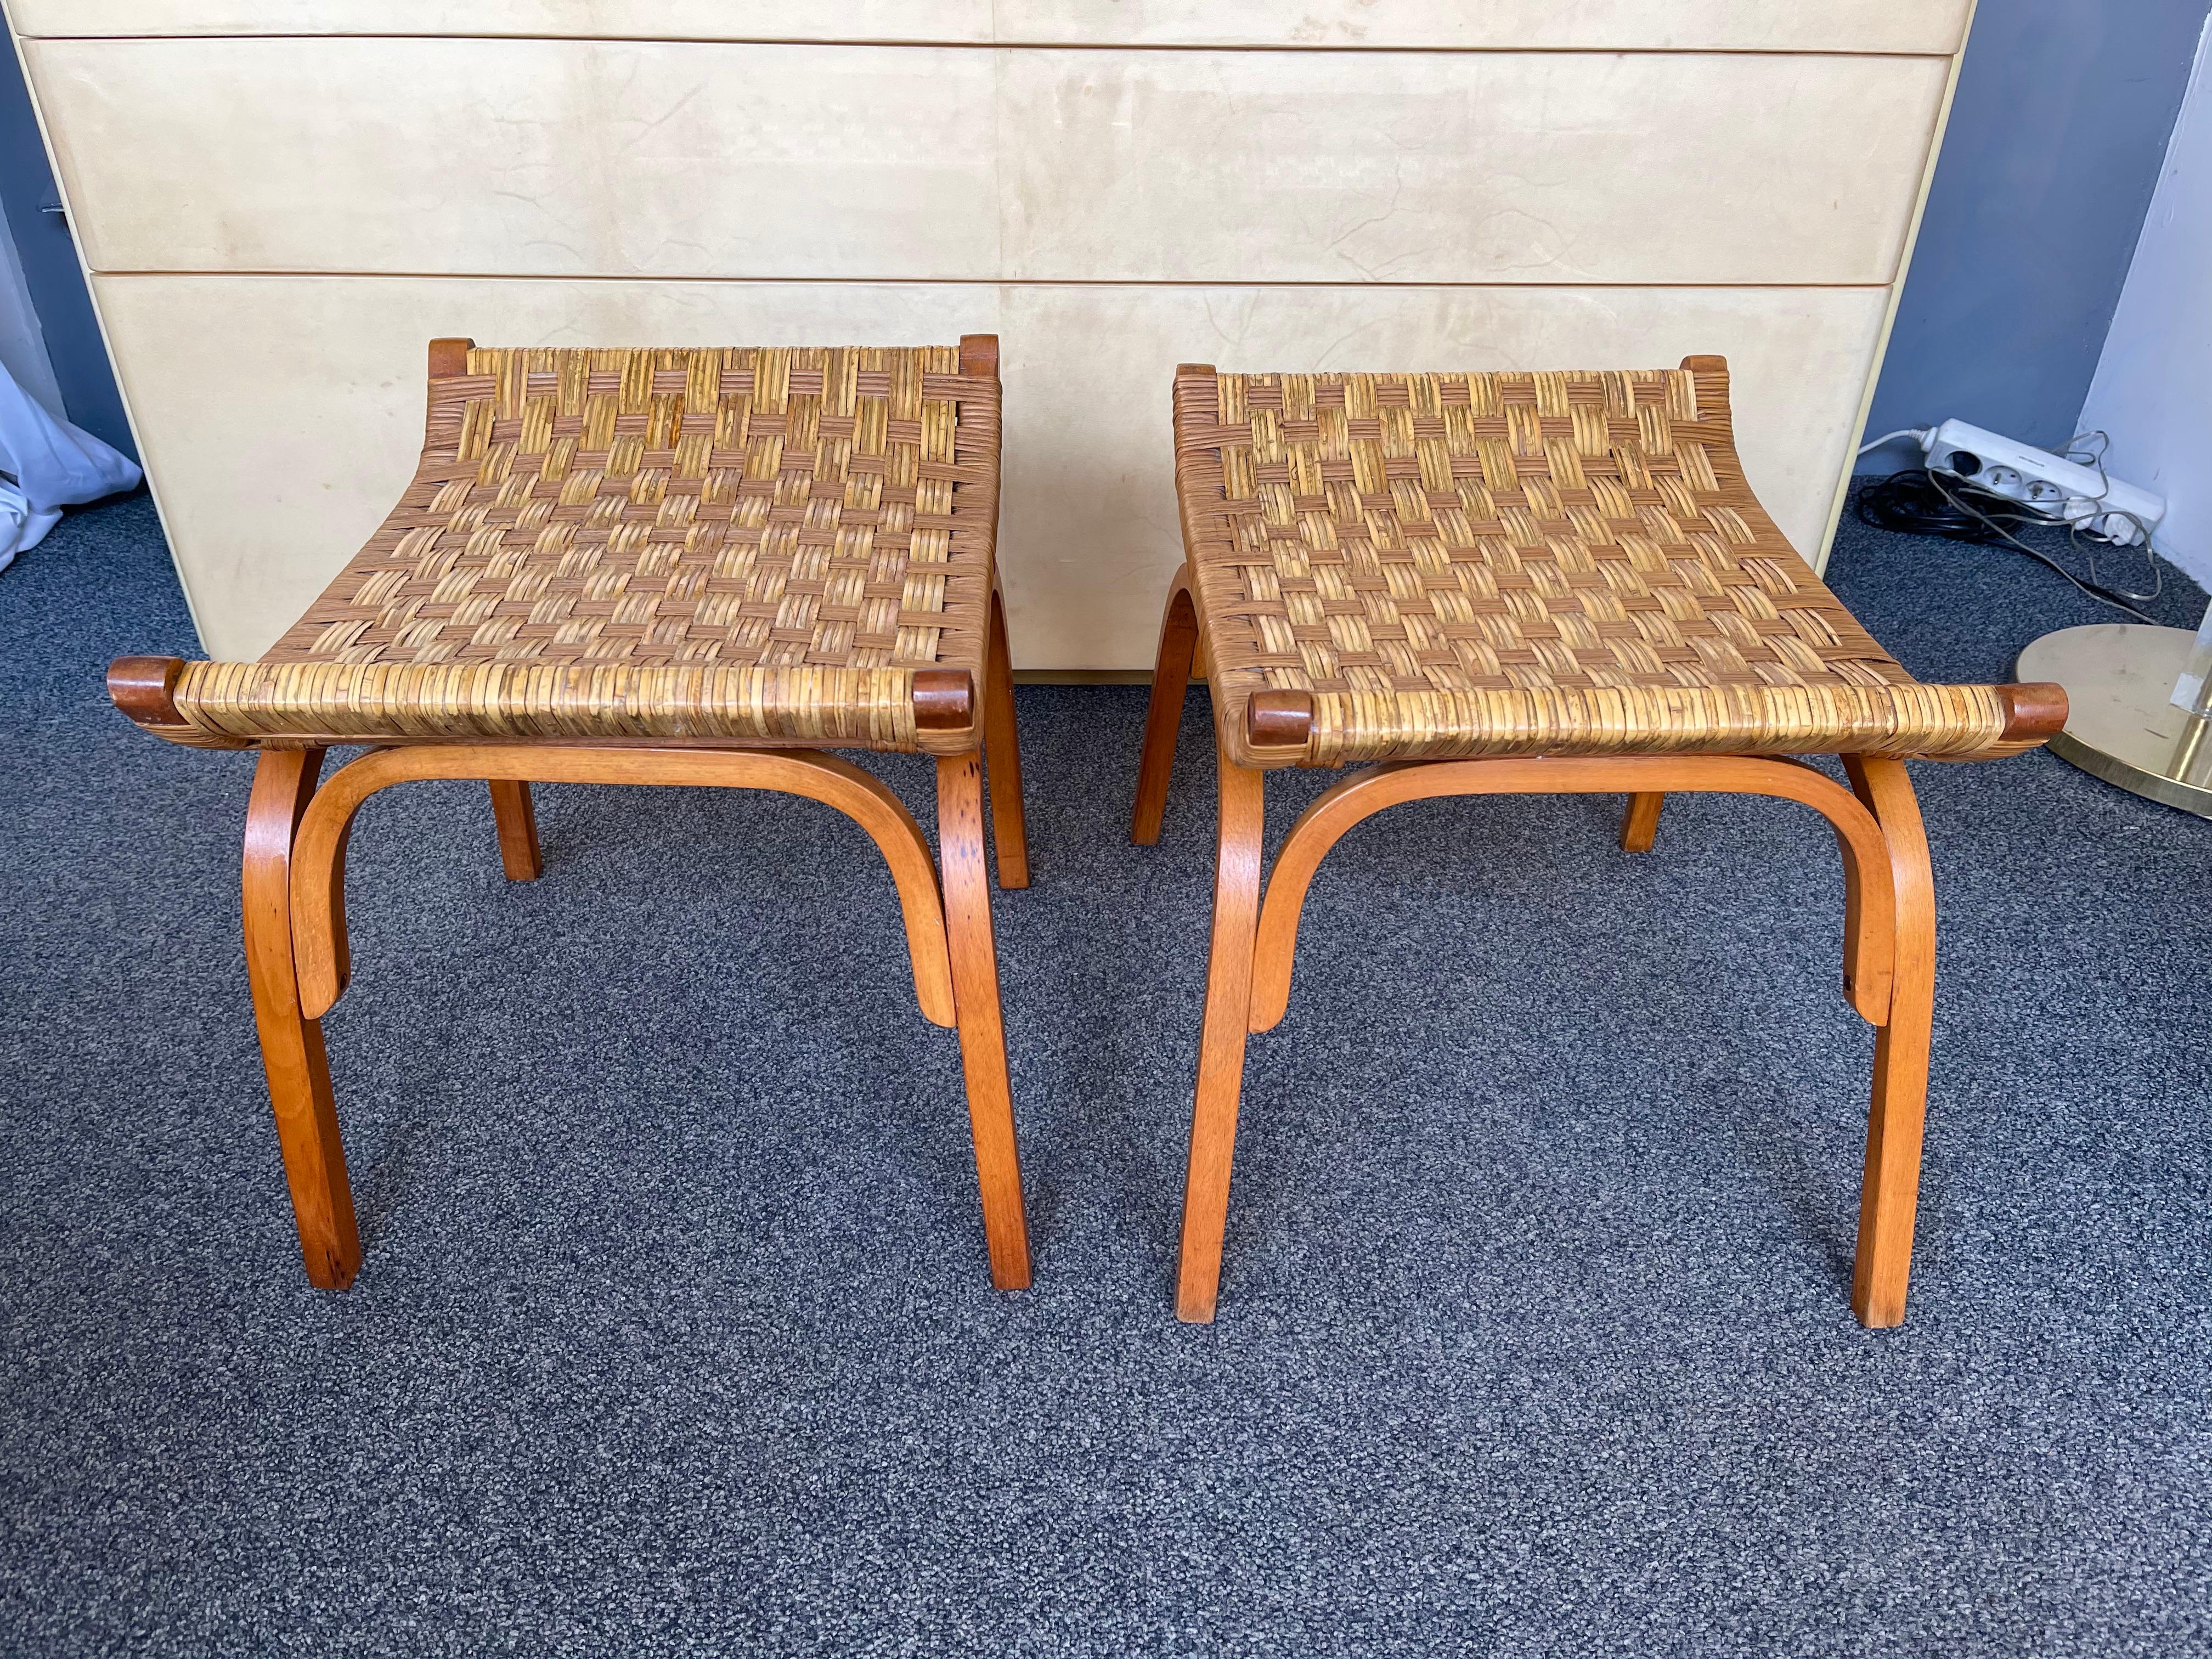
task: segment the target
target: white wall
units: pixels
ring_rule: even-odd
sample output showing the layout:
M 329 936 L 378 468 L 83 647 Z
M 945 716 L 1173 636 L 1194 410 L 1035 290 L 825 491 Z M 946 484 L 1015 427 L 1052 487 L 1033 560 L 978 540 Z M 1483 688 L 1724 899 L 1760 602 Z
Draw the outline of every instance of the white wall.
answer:
M 2203 585 L 2212 586 L 2212 26 L 2199 41 L 2194 70 L 2117 312 L 2081 416 L 2081 428 L 2109 432 L 2113 474 L 2167 497 L 2168 513 L 2156 543 L 2169 557 Z

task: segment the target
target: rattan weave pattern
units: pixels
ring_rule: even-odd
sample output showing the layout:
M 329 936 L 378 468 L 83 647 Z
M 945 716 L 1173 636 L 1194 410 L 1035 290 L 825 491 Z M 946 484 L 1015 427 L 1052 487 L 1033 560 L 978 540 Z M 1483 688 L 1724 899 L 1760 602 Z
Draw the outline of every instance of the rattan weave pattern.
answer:
M 1224 738 L 1243 764 L 1284 763 L 1243 742 L 1243 703 L 1262 688 L 1312 692 L 1316 708 L 1307 765 L 1416 757 L 1630 751 L 1990 753 L 1999 745 L 2007 715 L 1993 688 L 1921 685 L 1880 647 L 1790 547 L 1748 489 L 1735 451 L 1724 363 L 1703 357 L 1678 370 L 1589 373 L 1231 374 L 1194 366 L 1178 372 L 1174 400 L 1179 500 L 1218 682 Z
M 191 665 L 178 687 L 178 708 L 195 724 L 238 738 L 301 734 L 418 737 L 671 737 L 919 748 L 909 690 L 916 669 L 966 668 L 981 686 L 994 574 L 1000 416 L 996 379 L 962 375 L 957 348 L 469 350 L 465 372 L 431 380 L 425 449 L 401 503 L 303 617 L 258 663 Z

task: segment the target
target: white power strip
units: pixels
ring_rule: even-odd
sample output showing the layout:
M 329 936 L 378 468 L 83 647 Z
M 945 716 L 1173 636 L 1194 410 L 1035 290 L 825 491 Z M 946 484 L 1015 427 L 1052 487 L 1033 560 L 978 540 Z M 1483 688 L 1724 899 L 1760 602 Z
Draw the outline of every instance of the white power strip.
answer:
M 1935 428 L 1908 434 L 1919 441 L 1930 468 L 1955 474 L 1984 489 L 2023 502 L 2118 544 L 2131 544 L 2147 538 L 2162 520 L 2166 505 L 2163 498 L 2112 478 L 2097 470 L 1959 421 L 1949 420 Z

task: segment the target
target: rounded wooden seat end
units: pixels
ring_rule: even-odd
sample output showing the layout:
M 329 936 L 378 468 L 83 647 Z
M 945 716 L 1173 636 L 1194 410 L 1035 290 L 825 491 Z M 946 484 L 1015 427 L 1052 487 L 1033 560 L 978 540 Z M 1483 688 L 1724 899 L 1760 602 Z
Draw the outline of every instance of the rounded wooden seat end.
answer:
M 1316 705 L 1312 693 L 1302 690 L 1267 690 L 1254 693 L 1246 708 L 1245 736 L 1254 748 L 1275 750 L 1306 747 L 1310 738 Z
M 961 336 L 958 343 L 958 362 L 962 375 L 978 378 L 997 378 L 1000 369 L 1000 341 L 994 333 Z
M 912 696 L 916 728 L 925 731 L 958 731 L 975 725 L 973 678 L 967 670 L 927 669 L 914 673 Z
M 185 724 L 174 702 L 175 689 L 185 665 L 182 659 L 167 657 L 129 656 L 115 659 L 106 672 L 106 689 L 117 708 L 138 725 L 153 726 L 172 726 Z
M 1995 688 L 2007 718 L 2002 740 L 2008 745 L 2043 744 L 2063 730 L 2069 714 L 2069 696 L 2062 685 L 2048 682 L 2002 684 Z
M 456 378 L 466 375 L 468 354 L 475 346 L 474 339 L 466 337 L 441 337 L 430 341 L 428 348 L 428 377 L 434 380 Z

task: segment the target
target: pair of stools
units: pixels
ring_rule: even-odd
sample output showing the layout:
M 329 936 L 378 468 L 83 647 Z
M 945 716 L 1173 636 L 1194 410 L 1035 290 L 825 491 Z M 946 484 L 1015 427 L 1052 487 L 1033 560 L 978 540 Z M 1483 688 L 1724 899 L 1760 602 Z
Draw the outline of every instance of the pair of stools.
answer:
M 541 872 L 529 782 L 699 784 L 782 791 L 836 806 L 870 833 L 896 880 L 922 1013 L 959 1033 L 993 1283 L 1019 1289 L 1031 1276 L 983 847 L 988 814 L 1004 888 L 1029 881 L 1011 669 L 995 566 L 1001 420 L 996 338 L 974 335 L 953 349 L 480 349 L 464 339 L 431 343 L 427 439 L 412 485 L 368 544 L 270 651 L 252 663 L 123 658 L 108 677 L 116 705 L 146 730 L 191 746 L 260 750 L 244 837 L 244 931 L 254 1012 L 308 1277 L 328 1288 L 349 1285 L 362 1256 L 319 1023 L 349 983 L 342 869 L 350 823 L 369 795 L 411 778 L 486 779 L 507 876 Z M 1905 1309 L 1929 1064 L 1935 929 L 1928 848 L 1902 757 L 1964 760 L 2018 753 L 2061 729 L 2066 705 L 2057 687 L 1923 685 L 1881 650 L 1782 537 L 1747 486 L 1734 447 L 1724 362 L 1696 356 L 1672 372 L 1238 375 L 1186 365 L 1173 383 L 1174 465 L 1186 556 L 1167 602 L 1138 778 L 1133 839 L 1158 840 L 1186 686 L 1201 651 L 1216 721 L 1219 794 L 1218 872 L 1182 1228 L 1179 1316 L 1213 1316 L 1246 1039 L 1284 1017 L 1302 902 L 1322 855 L 1351 826 L 1392 803 L 1443 795 L 1542 792 L 1626 794 L 1623 847 L 1649 849 L 1666 792 L 1725 790 L 1800 801 L 1834 826 L 1847 875 L 1843 984 L 1851 1006 L 1878 1028 L 1852 1298 L 1863 1322 L 1894 1325 Z M 904 805 L 836 748 L 929 752 L 937 758 L 938 858 Z M 1264 772 L 1358 763 L 1298 818 L 1262 882 Z M 1841 755 L 1850 788 L 1795 757 Z M 369 751 L 318 781 L 331 745 Z

